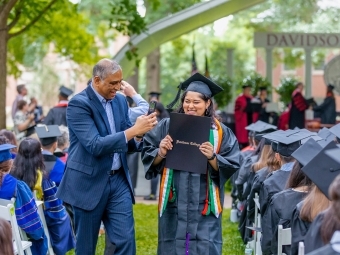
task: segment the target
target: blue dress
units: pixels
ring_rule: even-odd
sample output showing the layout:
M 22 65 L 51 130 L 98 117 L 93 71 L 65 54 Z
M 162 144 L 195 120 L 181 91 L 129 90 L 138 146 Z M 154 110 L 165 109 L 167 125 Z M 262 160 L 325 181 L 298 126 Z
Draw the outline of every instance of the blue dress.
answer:
M 33 255 L 46 255 L 48 246 L 47 239 L 44 232 L 43 226 L 37 211 L 37 207 L 31 191 L 27 185 L 27 184 L 14 178 L 14 177 L 8 174 L 3 177 L 2 183 L 0 187 L 0 199 L 11 200 L 13 197 L 16 198 L 15 203 L 15 212 L 18 224 L 21 229 L 26 233 L 28 238 L 32 242 L 31 251 Z

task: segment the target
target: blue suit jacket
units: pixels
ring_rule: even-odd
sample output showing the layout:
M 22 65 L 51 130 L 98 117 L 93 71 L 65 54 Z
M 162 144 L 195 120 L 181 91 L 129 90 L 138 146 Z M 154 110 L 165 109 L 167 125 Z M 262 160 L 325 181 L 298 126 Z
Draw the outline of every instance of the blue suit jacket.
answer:
M 133 191 L 127 165 L 126 152 L 138 151 L 141 147 L 141 143 L 138 149 L 133 138 L 127 144 L 123 131 L 131 127 L 131 123 L 128 116 L 128 106 L 124 96 L 117 94 L 112 101 L 112 106 L 114 117 L 116 133 L 112 135 L 106 113 L 101 103 L 91 87 L 89 85 L 86 89 L 72 98 L 68 105 L 67 112 L 67 119 L 70 136 L 70 146 L 68 151 L 69 155 L 67 161 L 64 175 L 59 187 L 57 196 L 67 203 L 85 210 L 91 210 L 96 207 L 102 195 L 109 178 L 107 171 L 111 170 L 113 157 L 114 153 L 120 153 L 121 162 L 131 190 L 132 200 L 134 204 Z

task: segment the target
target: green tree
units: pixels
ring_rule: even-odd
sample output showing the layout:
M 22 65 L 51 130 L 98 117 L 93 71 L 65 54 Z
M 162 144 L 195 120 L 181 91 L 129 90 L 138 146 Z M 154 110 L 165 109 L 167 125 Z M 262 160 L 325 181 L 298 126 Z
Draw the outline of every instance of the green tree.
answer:
M 6 128 L 6 122 L 5 104 L 6 100 L 6 78 L 8 74 L 20 75 L 20 70 L 19 66 L 23 65 L 27 68 L 33 68 L 40 64 L 42 59 L 46 54 L 49 48 L 51 42 L 54 46 L 54 51 L 61 55 L 73 60 L 80 64 L 84 64 L 93 63 L 98 57 L 98 49 L 94 39 L 97 34 L 95 30 L 98 27 L 103 28 L 102 24 L 98 21 L 101 16 L 102 8 L 99 14 L 90 16 L 98 19 L 90 23 L 88 18 L 82 12 L 77 5 L 74 5 L 67 0 L 0 0 L 0 128 Z M 100 1 L 109 4 L 110 13 L 104 14 L 108 17 L 107 27 L 127 35 L 137 34 L 146 29 L 146 21 L 138 14 L 137 9 L 136 2 L 132 0 L 111 0 L 109 1 Z M 92 25 L 92 32 L 88 29 Z M 108 8 L 103 8 L 107 11 Z

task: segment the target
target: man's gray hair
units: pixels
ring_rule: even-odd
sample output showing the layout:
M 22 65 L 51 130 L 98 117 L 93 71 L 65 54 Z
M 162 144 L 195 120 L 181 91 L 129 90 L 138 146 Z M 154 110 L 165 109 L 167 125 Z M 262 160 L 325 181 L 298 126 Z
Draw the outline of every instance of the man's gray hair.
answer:
M 65 145 L 69 142 L 69 132 L 68 127 L 61 125 L 60 127 L 59 125 L 59 129 L 62 135 L 57 138 L 57 144 L 58 148 L 62 148 L 66 146 Z
M 98 76 L 101 80 L 103 80 L 107 78 L 107 76 L 115 73 L 120 70 L 121 70 L 121 66 L 115 61 L 110 59 L 102 59 L 94 66 L 93 71 L 92 77 Z

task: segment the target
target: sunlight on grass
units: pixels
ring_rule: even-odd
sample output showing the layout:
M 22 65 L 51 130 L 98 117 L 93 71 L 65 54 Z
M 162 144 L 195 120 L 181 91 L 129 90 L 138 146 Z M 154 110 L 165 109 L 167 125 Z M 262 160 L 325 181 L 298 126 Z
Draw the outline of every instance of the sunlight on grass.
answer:
M 135 223 L 136 237 L 137 255 L 153 255 L 157 254 L 157 238 L 158 234 L 157 209 L 157 205 L 152 205 L 138 204 L 134 206 L 134 213 Z M 240 235 L 237 229 L 237 224 L 230 222 L 229 217 L 230 213 L 230 209 L 224 211 L 223 220 L 223 250 L 222 255 L 244 255 L 244 246 L 241 239 Z M 99 237 L 96 251 L 96 255 L 101 255 L 104 253 L 105 241 L 105 236 Z M 74 251 L 67 253 L 67 255 L 73 255 Z

